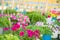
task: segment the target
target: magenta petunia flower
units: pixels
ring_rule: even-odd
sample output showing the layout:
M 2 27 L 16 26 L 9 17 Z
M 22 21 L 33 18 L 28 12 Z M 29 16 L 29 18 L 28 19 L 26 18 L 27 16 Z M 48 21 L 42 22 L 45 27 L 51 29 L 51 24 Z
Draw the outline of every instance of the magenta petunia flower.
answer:
M 22 30 L 19 34 L 20 36 L 24 36 L 24 32 Z
M 26 23 L 25 26 L 28 26 L 28 23 Z
M 12 19 L 16 20 L 16 16 L 14 15 L 10 15 Z
M 4 16 L 8 16 L 8 14 L 4 14 Z
M 12 27 L 12 31 L 16 31 L 18 29 L 16 27 Z
M 20 18 L 21 18 L 25 15 L 22 14 L 20 14 Z
M 19 29 L 20 27 L 21 26 L 17 23 L 12 26 L 12 30 L 15 31 Z
M 39 30 L 35 30 L 34 33 L 35 37 L 38 37 L 38 39 L 40 35 L 40 31 Z
M 23 21 L 21 17 L 19 20 L 19 21 Z
M 48 14 L 48 18 L 51 18 L 50 14 L 49 16 Z
M 29 17 L 26 16 L 24 16 L 24 20 L 25 20 Z
M 3 28 L 4 32 L 5 31 L 9 30 L 9 28 Z
M 22 24 L 25 24 L 27 22 L 23 21 Z
M 32 38 L 34 34 L 35 33 L 31 30 L 27 30 L 28 37 Z
M 4 15 L 0 14 L 0 18 L 1 17 Z
M 22 24 L 22 28 L 25 29 L 25 24 Z

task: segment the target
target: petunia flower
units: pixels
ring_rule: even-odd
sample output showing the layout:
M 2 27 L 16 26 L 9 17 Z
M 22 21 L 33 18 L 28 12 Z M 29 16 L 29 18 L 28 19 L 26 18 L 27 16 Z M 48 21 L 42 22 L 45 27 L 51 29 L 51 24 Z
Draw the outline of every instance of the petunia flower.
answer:
M 47 18 L 51 18 L 51 16 L 49 14 Z
M 25 26 L 28 26 L 28 23 L 26 23 Z
M 19 34 L 20 36 L 24 36 L 24 32 L 22 30 Z
M 0 14 L 0 18 L 1 17 L 4 15 Z
M 19 21 L 23 21 L 21 17 L 19 20 Z
M 20 14 L 20 18 L 24 17 L 24 15 L 22 14 Z
M 24 19 L 27 19 L 29 17 L 25 16 L 24 15 Z
M 34 36 L 34 32 L 31 30 L 27 30 L 28 37 L 32 38 Z
M 15 20 L 16 20 L 16 16 L 14 15 L 10 15 L 11 18 Z
M 9 30 L 9 28 L 3 28 L 4 32 L 5 31 Z
M 19 29 L 20 27 L 21 26 L 17 23 L 12 26 L 12 30 L 15 31 Z
M 40 31 L 39 30 L 35 30 L 34 33 L 35 37 L 39 38 L 40 34 Z

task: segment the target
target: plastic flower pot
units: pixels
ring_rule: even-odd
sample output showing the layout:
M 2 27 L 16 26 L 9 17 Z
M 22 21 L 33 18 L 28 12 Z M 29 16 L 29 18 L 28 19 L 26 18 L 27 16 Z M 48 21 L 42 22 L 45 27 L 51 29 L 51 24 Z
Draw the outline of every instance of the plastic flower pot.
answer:
M 1 26 L 0 28 L 0 34 L 4 33 L 3 32 L 3 28 Z
M 60 40 L 60 34 L 58 34 L 58 40 Z
M 57 38 L 58 36 L 58 31 L 54 31 L 53 33 L 52 31 L 52 36 L 50 37 L 54 38 Z
M 51 40 L 51 35 L 47 35 L 49 34 L 45 35 L 45 33 L 42 38 L 44 39 L 42 40 Z
M 59 30 L 58 37 L 57 39 L 60 40 L 60 32 Z

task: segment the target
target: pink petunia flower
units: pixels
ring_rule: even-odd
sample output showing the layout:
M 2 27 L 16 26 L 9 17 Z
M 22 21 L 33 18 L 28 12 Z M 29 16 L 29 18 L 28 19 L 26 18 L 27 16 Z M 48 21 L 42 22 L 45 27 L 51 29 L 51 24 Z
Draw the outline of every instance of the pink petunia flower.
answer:
M 24 32 L 22 30 L 19 34 L 20 36 L 24 36 Z
M 26 23 L 25 26 L 28 26 L 28 23 Z
M 48 19 L 49 18 L 52 16 L 48 15 Z
M 16 31 L 18 29 L 16 27 L 12 27 L 12 31 Z
M 38 39 L 40 35 L 40 31 L 39 30 L 35 30 L 34 33 L 35 37 L 38 37 Z
M 0 14 L 0 18 L 1 17 L 4 15 Z
M 26 22 L 26 19 L 24 19 L 23 22 Z
M 21 18 L 25 15 L 22 14 L 20 14 L 20 18 Z
M 3 28 L 4 32 L 5 31 L 9 30 L 9 28 Z
M 19 20 L 19 21 L 23 21 L 21 17 Z
M 21 26 L 17 23 L 12 26 L 12 30 L 15 31 L 19 29 L 20 27 Z
M 4 14 L 4 16 L 8 16 L 8 14 Z
M 10 15 L 12 19 L 16 20 L 16 16 L 14 15 Z
M 31 30 L 27 30 L 28 37 L 32 38 L 34 34 L 35 33 Z
M 25 16 L 24 15 L 24 19 L 27 19 L 29 17 Z
M 27 22 L 23 21 L 22 24 L 25 24 Z
M 25 29 L 25 24 L 22 24 L 22 28 Z

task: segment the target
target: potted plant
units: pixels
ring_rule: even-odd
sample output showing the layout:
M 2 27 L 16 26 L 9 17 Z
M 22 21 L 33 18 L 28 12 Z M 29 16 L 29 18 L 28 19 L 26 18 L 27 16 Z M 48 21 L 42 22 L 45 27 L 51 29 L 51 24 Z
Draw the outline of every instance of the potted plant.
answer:
M 43 27 L 43 38 L 42 36 L 43 40 L 51 40 L 52 31 L 51 30 L 49 27 Z

